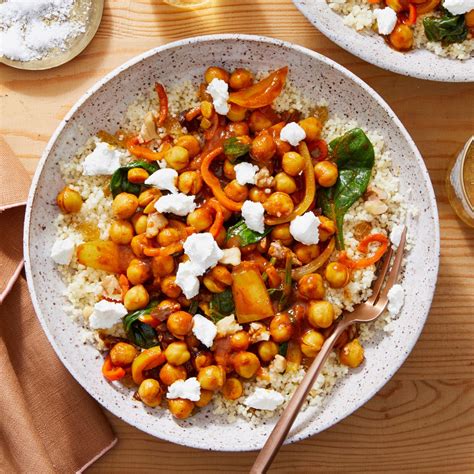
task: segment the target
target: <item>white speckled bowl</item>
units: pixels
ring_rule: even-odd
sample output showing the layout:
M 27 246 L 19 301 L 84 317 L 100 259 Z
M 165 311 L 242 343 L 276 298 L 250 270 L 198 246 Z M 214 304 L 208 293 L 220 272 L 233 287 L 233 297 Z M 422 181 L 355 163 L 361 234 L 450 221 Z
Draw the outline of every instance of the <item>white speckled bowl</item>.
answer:
M 273 425 L 273 420 L 254 427 L 241 419 L 227 427 L 223 418 L 204 411 L 185 421 L 174 421 L 166 410 L 149 410 L 131 398 L 131 391 L 107 383 L 101 375 L 101 357 L 92 346 L 83 344 L 82 329 L 62 312 L 64 286 L 49 255 L 55 237 L 54 220 L 57 214 L 55 196 L 63 186 L 58 163 L 71 157 L 79 146 L 100 129 L 112 131 L 119 126 L 128 104 L 158 79 L 166 85 L 185 79 L 199 79 L 209 64 L 222 64 L 227 67 L 246 66 L 254 70 L 290 65 L 290 78 L 313 100 L 325 98 L 330 101 L 331 112 L 350 118 L 357 118 L 363 127 L 380 130 L 393 153 L 395 165 L 400 168 L 403 191 L 407 196 L 411 188 L 410 202 L 420 210 L 419 218 L 410 224 L 410 232 L 417 237 L 407 265 L 406 302 L 395 332 L 366 348 L 367 360 L 360 369 L 354 371 L 337 386 L 323 410 L 308 409 L 299 416 L 288 441 L 300 440 L 325 429 L 347 416 L 371 398 L 393 375 L 411 351 L 422 329 L 430 307 L 437 275 L 439 255 L 439 232 L 436 202 L 428 174 L 419 152 L 402 124 L 384 101 L 368 86 L 347 70 L 323 56 L 303 48 L 268 38 L 237 35 L 218 35 L 184 40 L 154 49 L 132 60 L 109 74 L 87 92 L 69 112 L 52 137 L 43 155 L 34 178 L 26 212 L 24 250 L 29 287 L 37 314 L 50 341 L 63 363 L 84 388 L 107 409 L 129 423 L 159 438 L 194 447 L 212 450 L 244 451 L 261 448 Z
M 418 49 L 405 53 L 398 52 L 388 46 L 382 36 L 365 32 L 358 32 L 343 23 L 343 16 L 332 10 L 325 0 L 292 0 L 295 5 L 312 24 L 326 36 L 344 49 L 366 61 L 387 70 L 408 76 L 435 81 L 448 82 L 469 82 L 473 80 L 474 74 L 474 58 L 463 61 L 441 57 L 425 49 Z

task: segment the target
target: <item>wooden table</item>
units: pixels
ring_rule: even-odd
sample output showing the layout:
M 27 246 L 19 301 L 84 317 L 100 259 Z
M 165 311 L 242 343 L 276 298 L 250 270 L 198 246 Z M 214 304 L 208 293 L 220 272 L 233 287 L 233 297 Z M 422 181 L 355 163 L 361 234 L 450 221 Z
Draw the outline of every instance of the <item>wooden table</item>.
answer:
M 274 472 L 454 472 L 474 472 L 474 391 L 473 372 L 474 350 L 474 232 L 456 219 L 446 199 L 444 179 L 448 161 L 473 131 L 474 119 L 474 86 L 470 84 L 444 84 L 413 79 L 394 74 L 368 64 L 337 47 L 311 26 L 289 0 L 214 0 L 213 7 L 196 12 L 184 11 L 165 6 L 160 0 L 108 0 L 106 4 L 103 20 L 97 36 L 83 54 L 67 65 L 49 71 L 39 72 L 20 71 L 1 66 L 1 107 L 0 132 L 32 175 L 47 141 L 63 116 L 84 91 L 109 71 L 137 54 L 167 42 L 195 35 L 235 32 L 266 35 L 294 42 L 315 50 L 346 66 L 381 94 L 401 119 L 414 139 L 426 161 L 437 197 L 441 222 L 441 264 L 438 286 L 428 322 L 418 343 L 407 361 L 390 382 L 369 402 L 350 417 L 323 433 L 305 441 L 283 448 L 274 465 Z M 90 468 L 88 472 L 247 472 L 255 454 L 202 452 L 157 440 L 109 415 L 119 439 L 118 445 Z

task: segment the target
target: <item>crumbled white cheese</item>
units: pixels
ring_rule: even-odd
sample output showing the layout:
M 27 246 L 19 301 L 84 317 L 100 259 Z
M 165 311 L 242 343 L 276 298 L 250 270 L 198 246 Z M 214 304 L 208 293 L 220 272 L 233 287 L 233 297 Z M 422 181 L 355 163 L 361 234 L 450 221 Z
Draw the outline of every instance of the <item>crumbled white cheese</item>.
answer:
M 319 228 L 320 222 L 319 218 L 315 216 L 312 212 L 307 212 L 301 216 L 297 216 L 290 224 L 290 233 L 297 241 L 307 245 L 317 244 L 319 241 Z
M 265 229 L 264 222 L 264 209 L 263 205 L 259 202 L 254 202 L 247 199 L 243 204 L 241 209 L 241 213 L 247 227 L 252 230 L 259 233 L 263 233 Z
M 198 233 L 190 235 L 186 240 L 183 246 L 185 254 L 189 257 L 192 262 L 202 267 L 202 274 L 208 269 L 214 267 L 223 256 L 223 251 L 220 249 L 211 233 L 207 232 L 203 233 Z
M 83 173 L 85 176 L 108 175 L 112 175 L 121 165 L 120 161 L 125 155 L 125 154 L 106 143 L 98 141 L 95 148 L 86 158 L 83 163 Z
M 160 169 L 155 172 L 145 180 L 145 184 L 148 185 L 153 186 L 161 190 L 167 190 L 173 193 L 178 193 L 178 190 L 176 186 L 178 175 L 177 171 L 171 168 L 167 168 L 163 169 Z
M 404 227 L 405 226 L 397 224 L 395 225 L 394 225 L 390 233 L 390 240 L 393 246 L 396 248 L 399 246 Z
M 217 335 L 220 337 L 224 337 L 235 333 L 243 329 L 242 326 L 237 323 L 234 315 L 230 315 L 219 320 L 216 325 L 217 331 Z
M 224 249 L 223 251 L 223 255 L 219 261 L 219 263 L 221 263 L 227 265 L 231 265 L 235 266 L 240 264 L 241 262 L 241 253 L 240 248 L 236 247 L 230 247 L 232 248 Z
M 279 354 L 276 354 L 269 367 L 271 372 L 272 371 L 276 371 L 277 373 L 281 373 L 285 372 L 287 365 L 287 363 L 286 358 Z
M 187 399 L 193 401 L 199 401 L 201 394 L 201 389 L 200 384 L 196 377 L 192 377 L 185 380 L 178 380 L 170 385 L 168 388 L 167 397 L 169 399 L 174 399 L 178 398 Z
M 215 338 L 217 334 L 217 329 L 214 323 L 205 317 L 199 314 L 195 314 L 193 318 L 193 327 L 192 331 L 196 338 L 206 346 L 209 348 L 211 347 Z
M 160 197 L 155 204 L 155 209 L 160 212 L 168 213 L 172 213 L 178 216 L 187 216 L 190 212 L 194 211 L 196 207 L 196 203 L 194 202 L 195 196 L 189 196 L 182 193 L 178 193 L 176 194 L 171 194 L 164 196 Z
M 244 401 L 245 405 L 252 408 L 264 410 L 274 410 L 280 405 L 284 402 L 284 397 L 280 393 L 273 390 L 266 389 L 262 388 L 256 388 L 254 392 L 247 397 Z
M 199 293 L 200 283 L 197 277 L 201 270 L 199 266 L 195 265 L 192 261 L 188 261 L 179 264 L 177 270 L 175 282 L 181 289 L 186 298 L 190 299 L 194 297 Z
M 57 239 L 54 243 L 52 247 L 50 256 L 57 264 L 68 265 L 71 261 L 74 251 L 75 244 L 69 237 L 65 239 Z
M 403 287 L 399 284 L 395 284 L 388 292 L 388 298 L 389 302 L 387 308 L 389 312 L 392 316 L 396 316 L 400 311 L 404 303 L 404 299 L 405 297 Z
M 252 344 L 257 342 L 270 340 L 270 333 L 265 325 L 261 323 L 256 322 L 252 322 L 250 325 L 249 332 L 250 340 Z
M 295 122 L 290 122 L 283 127 L 280 133 L 280 138 L 281 140 L 289 143 L 293 146 L 297 146 L 300 142 L 306 138 L 306 134 L 303 128 Z
M 227 101 L 229 97 L 228 84 L 224 81 L 218 78 L 214 78 L 207 87 L 206 92 L 212 96 L 214 108 L 218 114 L 225 115 L 229 112 L 230 107 Z
M 474 9 L 474 0 L 444 0 L 442 7 L 446 9 L 453 15 L 460 15 L 468 12 Z
M 246 162 L 242 162 L 234 166 L 234 170 L 236 174 L 236 178 L 237 182 L 241 185 L 250 184 L 255 184 L 256 180 L 255 175 L 259 171 L 259 167 L 250 163 Z
M 128 312 L 123 304 L 111 302 L 104 299 L 95 304 L 93 312 L 89 319 L 89 326 L 93 329 L 107 329 L 112 327 L 121 321 L 121 320 Z
M 163 160 L 158 160 L 157 163 L 161 170 L 162 169 L 167 168 L 168 166 L 168 165 L 165 159 L 161 159 Z
M 377 21 L 377 25 L 379 34 L 383 35 L 387 35 L 391 33 L 395 27 L 397 20 L 397 15 L 395 11 L 389 7 L 381 9 L 376 9 L 374 12 Z

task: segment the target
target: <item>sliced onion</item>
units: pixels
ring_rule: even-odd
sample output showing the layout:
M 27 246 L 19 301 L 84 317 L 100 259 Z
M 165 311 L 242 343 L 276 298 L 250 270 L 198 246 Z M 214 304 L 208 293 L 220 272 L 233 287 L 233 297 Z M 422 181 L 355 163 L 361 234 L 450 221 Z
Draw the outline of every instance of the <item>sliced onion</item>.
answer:
M 335 248 L 335 238 L 333 237 L 329 242 L 326 248 L 317 258 L 305 265 L 293 270 L 292 273 L 292 279 L 297 280 L 301 279 L 305 274 L 313 273 L 317 270 L 329 259 Z

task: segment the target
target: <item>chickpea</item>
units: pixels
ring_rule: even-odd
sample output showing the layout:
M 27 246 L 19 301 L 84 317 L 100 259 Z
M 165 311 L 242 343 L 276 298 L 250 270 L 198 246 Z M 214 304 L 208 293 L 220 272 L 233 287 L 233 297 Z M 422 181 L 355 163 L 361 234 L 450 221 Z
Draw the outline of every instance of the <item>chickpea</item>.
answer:
M 161 402 L 162 394 L 162 390 L 158 381 L 154 379 L 146 379 L 141 382 L 138 390 L 138 394 L 142 402 L 150 407 L 154 407 L 158 406 Z
M 149 176 L 149 174 L 145 169 L 137 167 L 138 168 L 133 168 L 128 171 L 127 176 L 128 179 L 131 183 L 140 184 L 144 183 L 145 181 Z
M 185 194 L 190 194 L 194 195 L 198 193 L 201 189 L 203 184 L 202 178 L 199 172 L 195 171 L 186 171 L 179 175 L 178 182 L 178 187 L 181 192 Z
M 123 342 L 119 342 L 114 345 L 110 351 L 110 355 L 111 359 L 113 365 L 122 367 L 131 365 L 133 361 L 138 354 L 137 349 L 133 345 Z
M 267 213 L 273 216 L 280 217 L 285 217 L 290 215 L 294 209 L 294 205 L 293 201 L 289 195 L 285 193 L 281 192 L 276 192 L 271 194 L 269 198 L 263 203 L 263 205 Z
M 275 342 L 271 341 L 263 341 L 259 344 L 257 352 L 260 358 L 263 362 L 270 362 L 275 356 L 278 353 L 279 347 Z
M 327 241 L 331 236 L 335 234 L 336 230 L 336 227 L 335 222 L 328 218 L 324 216 L 319 216 L 320 223 L 319 228 L 319 240 L 322 242 Z
M 164 255 L 153 257 L 151 264 L 152 273 L 156 277 L 163 277 L 171 274 L 175 268 L 175 264 L 174 260 L 172 256 Z
M 147 291 L 143 285 L 139 284 L 132 287 L 127 291 L 124 297 L 124 306 L 130 311 L 134 311 L 143 308 L 147 306 L 149 302 L 149 295 Z
M 269 195 L 262 189 L 255 186 L 250 189 L 249 196 L 250 200 L 257 202 L 263 203 L 268 199 Z
M 233 377 L 228 379 L 227 379 L 222 390 L 222 395 L 228 400 L 235 400 L 241 397 L 243 393 L 243 386 L 239 379 Z
M 202 116 L 207 119 L 210 119 L 214 113 L 214 107 L 212 103 L 206 100 L 202 101 L 200 105 L 201 113 Z
M 277 157 L 282 158 L 286 152 L 292 151 L 291 150 L 291 145 L 287 142 L 283 141 L 279 138 L 275 138 L 276 147 L 277 147 L 276 153 Z
M 135 214 L 134 215 L 131 220 L 131 222 L 134 228 L 135 233 L 138 234 L 142 234 L 146 232 L 147 228 L 147 216 L 140 212 Z
M 297 190 L 297 186 L 295 180 L 290 176 L 283 172 L 279 172 L 275 177 L 275 187 L 276 191 L 283 192 L 288 194 L 292 194 Z
M 148 239 L 145 234 L 140 234 L 133 237 L 130 243 L 131 248 L 134 254 L 139 258 L 143 258 L 145 257 L 144 252 L 144 248 L 150 246 L 150 243 Z
M 227 125 L 227 129 L 232 136 L 247 136 L 249 133 L 249 127 L 247 123 L 248 122 L 242 121 L 240 122 L 232 122 Z
M 224 162 L 223 168 L 223 172 L 225 177 L 230 180 L 234 180 L 236 177 L 236 173 L 234 168 L 234 164 L 232 164 L 227 158 Z
M 330 327 L 333 322 L 335 317 L 335 313 L 333 305 L 330 302 L 321 300 L 322 301 L 310 301 L 308 312 L 308 320 L 311 325 L 316 328 L 326 328 Z
M 248 189 L 246 185 L 242 185 L 237 182 L 237 180 L 234 180 L 225 186 L 224 191 L 227 196 L 234 201 L 241 202 L 246 200 L 248 195 Z
M 306 245 L 301 243 L 299 243 L 294 246 L 293 250 L 299 260 L 304 264 L 308 263 L 313 260 L 319 256 L 320 252 L 319 246 L 315 244 L 310 245 Z
M 276 151 L 276 145 L 274 140 L 269 133 L 261 133 L 253 139 L 250 150 L 251 155 L 256 161 L 263 162 L 268 162 L 274 155 Z
M 195 405 L 195 403 L 187 399 L 178 398 L 176 399 L 168 399 L 168 408 L 170 412 L 175 418 L 180 419 L 186 419 L 191 415 Z
M 271 232 L 271 236 L 273 240 L 280 240 L 283 244 L 284 245 L 289 245 L 293 242 L 293 238 L 290 232 L 290 226 L 287 222 L 283 224 L 279 224 L 274 227 Z
M 217 280 L 216 280 L 209 276 L 204 276 L 203 281 L 204 284 L 208 290 L 212 293 L 222 293 L 226 288 L 226 286 Z
M 270 334 L 272 338 L 275 342 L 280 343 L 288 341 L 291 337 L 293 333 L 293 327 L 290 319 L 287 313 L 280 313 L 275 315 L 271 321 L 270 326 Z
M 282 158 L 282 167 L 285 173 L 291 176 L 296 176 L 300 174 L 304 169 L 305 165 L 305 161 L 302 155 L 298 153 L 293 151 L 289 151 L 284 154 Z
M 186 167 L 189 163 L 189 153 L 187 149 L 181 146 L 173 146 L 164 154 L 164 158 L 170 168 L 172 168 L 178 171 Z
M 322 123 L 318 118 L 314 117 L 309 117 L 299 121 L 299 125 L 304 129 L 306 136 L 306 140 L 313 141 L 319 139 L 321 135 L 322 127 Z
M 167 321 L 167 327 L 170 332 L 175 336 L 184 336 L 188 335 L 191 331 L 193 326 L 193 319 L 192 315 L 184 311 L 178 311 L 171 314 Z
M 138 285 L 143 283 L 148 280 L 151 276 L 151 272 L 150 268 L 148 264 L 142 260 L 138 259 L 132 259 L 128 267 L 126 273 L 128 279 L 132 285 Z
M 402 1 L 398 0 L 387 0 L 386 2 L 387 6 L 391 8 L 396 12 L 398 13 L 404 10 L 405 6 L 406 6 L 404 1 L 402 4 Z
M 250 344 L 250 338 L 249 334 L 245 331 L 241 330 L 242 331 L 238 331 L 230 336 L 230 341 L 232 349 L 236 351 L 246 351 Z
M 306 357 L 314 358 L 321 349 L 324 342 L 324 338 L 322 334 L 312 329 L 309 329 L 302 335 L 301 340 L 301 345 L 300 343 L 301 350 Z
M 175 283 L 176 277 L 172 275 L 168 276 L 164 277 L 160 285 L 161 290 L 164 294 L 170 298 L 178 298 L 181 294 L 181 288 Z
M 315 273 L 311 273 L 303 276 L 298 282 L 298 290 L 300 295 L 304 298 L 309 299 L 313 299 L 318 300 L 323 298 L 325 294 L 325 291 L 321 275 Z
M 248 69 L 238 68 L 230 74 L 229 84 L 232 89 L 238 90 L 250 87 L 253 83 L 253 75 Z
M 115 216 L 121 219 L 127 219 L 133 216 L 138 206 L 138 200 L 136 196 L 132 194 L 128 193 L 122 192 L 115 197 L 112 203 L 112 210 Z
M 208 351 L 200 351 L 196 356 L 194 360 L 194 364 L 197 371 L 199 371 L 201 368 L 206 367 L 211 365 L 213 361 L 212 353 Z
M 229 111 L 226 116 L 230 121 L 235 122 L 239 122 L 244 121 L 246 117 L 247 109 L 243 107 L 236 104 L 231 103 L 230 106 Z
M 317 181 L 320 186 L 325 187 L 329 187 L 333 186 L 336 182 L 338 177 L 338 170 L 337 165 L 332 162 L 325 160 L 319 162 L 314 166 L 314 170 Z
M 341 363 L 350 367 L 355 368 L 359 366 L 362 362 L 364 358 L 364 350 L 357 338 L 350 342 L 344 345 L 339 354 L 339 359 Z
M 213 278 L 219 281 L 225 285 L 229 286 L 232 284 L 233 280 L 232 274 L 230 272 L 224 265 L 218 265 L 216 266 L 210 270 L 209 275 Z
M 110 240 L 116 243 L 125 245 L 130 243 L 134 235 L 134 230 L 133 225 L 129 222 L 120 218 L 119 220 L 114 220 L 111 225 L 109 231 Z
M 471 29 L 474 28 L 474 9 L 473 9 L 466 13 L 465 14 L 464 19 L 465 17 L 465 23 L 467 27 Z
M 179 380 L 186 380 L 187 374 L 185 367 L 181 365 L 175 366 L 169 363 L 165 363 L 160 370 L 159 375 L 160 380 L 166 385 L 170 385 Z
M 272 121 L 268 118 L 259 110 L 254 110 L 251 114 L 249 118 L 249 127 L 252 132 L 256 133 L 266 129 L 272 126 Z
M 199 141 L 195 136 L 191 135 L 183 135 L 176 140 L 176 145 L 185 148 L 188 152 L 189 158 L 191 159 L 198 155 L 201 149 Z
M 190 213 L 187 217 L 187 224 L 195 228 L 199 232 L 204 230 L 210 227 L 213 222 L 213 218 L 211 210 L 206 207 L 202 207 L 197 209 L 196 209 Z
M 63 213 L 75 213 L 79 212 L 82 206 L 83 201 L 81 195 L 76 191 L 66 186 L 57 196 L 57 204 L 60 209 Z
M 179 230 L 171 227 L 166 227 L 160 231 L 157 237 L 157 242 L 158 240 L 159 245 L 164 247 L 179 241 L 181 237 Z
M 348 284 L 350 280 L 351 276 L 350 271 L 347 266 L 341 263 L 337 262 L 332 262 L 327 265 L 325 272 L 325 277 L 329 284 L 333 288 L 342 288 Z
M 139 207 L 144 208 L 154 200 L 160 196 L 161 196 L 161 192 L 156 188 L 149 188 L 144 191 L 139 195 L 138 199 L 138 203 Z
M 214 66 L 212 66 L 207 69 L 204 75 L 204 79 L 208 85 L 212 80 L 216 78 L 222 80 L 227 83 L 229 82 L 230 78 L 230 76 L 228 72 L 222 68 Z
M 165 349 L 164 353 L 166 358 L 169 363 L 176 366 L 181 365 L 185 363 L 190 359 L 191 355 L 185 342 L 173 342 Z
M 214 391 L 215 390 L 221 389 L 224 385 L 226 378 L 226 373 L 222 366 L 216 365 L 211 365 L 201 368 L 198 373 L 197 379 L 203 389 L 210 390 Z
M 201 389 L 200 395 L 200 399 L 199 400 L 195 402 L 196 406 L 201 408 L 207 406 L 210 402 L 211 401 L 214 394 L 214 392 L 210 390 Z
M 407 25 L 403 24 L 398 24 L 389 36 L 389 40 L 392 45 L 396 50 L 401 51 L 406 51 L 410 49 L 413 45 L 413 32 L 411 28 Z
M 236 354 L 233 358 L 233 362 L 234 368 L 238 375 L 244 378 L 250 378 L 254 376 L 260 368 L 260 362 L 257 356 L 251 352 L 241 351 Z

